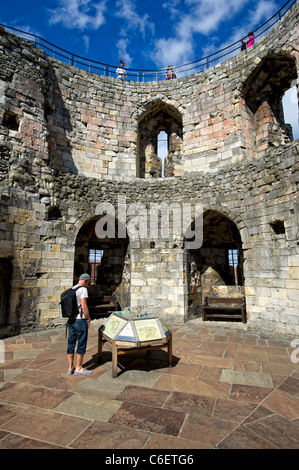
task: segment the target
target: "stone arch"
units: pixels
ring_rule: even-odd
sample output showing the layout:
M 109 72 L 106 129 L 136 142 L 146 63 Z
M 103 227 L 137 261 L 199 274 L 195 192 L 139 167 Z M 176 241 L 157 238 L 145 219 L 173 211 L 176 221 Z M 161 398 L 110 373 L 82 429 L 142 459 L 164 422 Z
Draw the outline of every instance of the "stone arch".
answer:
M 137 171 L 137 177 L 145 178 L 162 177 L 162 163 L 157 154 L 157 141 L 158 135 L 162 130 L 168 135 L 168 154 L 165 160 L 164 172 L 164 176 L 170 176 L 181 173 L 183 165 L 183 131 L 182 116 L 176 107 L 159 99 L 151 103 L 148 108 L 140 117 L 138 123 L 138 148 Z
M 285 124 L 282 100 L 284 93 L 290 88 L 293 81 L 297 79 L 297 71 L 295 57 L 281 53 L 268 55 L 262 59 L 259 64 L 246 80 L 243 90 L 243 97 L 249 116 L 248 128 L 252 131 L 252 140 L 258 152 L 266 151 L 270 146 L 277 146 L 289 143 L 293 140 L 291 125 Z
M 245 296 L 245 282 L 243 266 L 244 260 L 240 223 L 235 223 L 232 219 L 217 210 L 209 209 L 203 213 L 203 242 L 201 247 L 197 249 L 190 249 L 186 250 L 187 278 L 187 289 L 188 303 L 187 316 L 201 316 L 201 306 L 205 296 L 219 297 L 223 296 L 230 297 Z
M 92 297 L 115 294 L 120 307 L 122 308 L 130 304 L 130 252 L 129 239 L 127 235 L 123 239 L 123 228 L 121 228 L 122 236 L 119 236 L 118 230 L 119 228 L 118 220 L 114 218 L 115 228 L 114 233 L 108 233 L 108 236 L 99 238 L 99 232 L 97 229 L 97 223 L 103 221 L 103 216 L 96 216 L 89 219 L 82 225 L 77 234 L 75 242 L 74 265 L 74 282 L 77 282 L 78 278 L 82 272 L 86 272 L 92 275 L 93 282 L 89 288 L 89 292 L 92 302 Z M 100 261 L 97 259 L 91 260 L 91 252 L 102 252 Z

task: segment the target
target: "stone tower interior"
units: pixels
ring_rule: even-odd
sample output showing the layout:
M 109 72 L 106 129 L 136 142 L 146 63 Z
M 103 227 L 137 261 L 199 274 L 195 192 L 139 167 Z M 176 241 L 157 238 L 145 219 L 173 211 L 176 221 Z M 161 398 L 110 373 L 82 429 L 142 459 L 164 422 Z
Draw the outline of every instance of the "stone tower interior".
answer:
M 280 22 L 251 48 L 203 72 L 169 81 L 127 82 L 86 72 L 47 56 L 33 44 L 0 29 L 0 240 L 0 338 L 35 328 L 51 327 L 60 321 L 60 293 L 75 283 L 82 272 L 91 272 L 94 282 L 90 289 L 90 296 L 115 293 L 120 306 L 149 312 L 176 323 L 202 317 L 203 296 L 246 297 L 248 328 L 294 338 L 299 336 L 298 159 L 299 141 L 293 139 L 291 126 L 285 123 L 282 102 L 283 94 L 296 83 L 298 92 L 299 56 L 299 6 L 297 1 Z M 157 149 L 158 135 L 163 131 L 167 134 L 168 150 L 163 169 Z M 189 244 L 188 230 L 195 234 L 197 225 L 202 229 L 202 244 Z M 200 208 L 199 224 L 194 211 L 196 207 Z

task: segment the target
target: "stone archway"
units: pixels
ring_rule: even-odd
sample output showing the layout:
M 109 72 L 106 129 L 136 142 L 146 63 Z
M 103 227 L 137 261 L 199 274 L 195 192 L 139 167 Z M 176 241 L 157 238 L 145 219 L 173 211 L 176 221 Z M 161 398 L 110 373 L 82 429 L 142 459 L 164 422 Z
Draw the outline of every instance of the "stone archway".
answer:
M 164 131 L 168 137 L 168 154 L 165 160 L 164 172 L 164 176 L 180 175 L 183 167 L 183 139 L 182 118 L 180 112 L 174 107 L 159 100 L 152 104 L 146 112 L 142 116 L 139 121 L 138 128 L 138 153 L 137 176 L 143 178 L 162 177 L 162 163 L 157 154 L 158 138 L 159 132 Z
M 279 147 L 279 145 L 291 142 L 293 139 L 291 125 L 285 124 L 282 100 L 284 94 L 290 87 L 293 81 L 297 79 L 296 61 L 293 57 L 281 54 L 279 55 L 270 55 L 264 58 L 248 78 L 244 85 L 243 94 L 244 100 L 251 117 L 251 121 L 248 126 L 252 133 L 252 138 L 258 152 L 264 152 L 271 146 Z
M 188 305 L 187 317 L 194 316 L 201 316 L 201 306 L 205 296 L 220 297 L 227 297 L 231 296 L 236 297 L 245 295 L 243 264 L 244 262 L 241 237 L 238 229 L 235 223 L 227 217 L 219 212 L 212 210 L 207 210 L 203 216 L 203 244 L 199 249 L 187 250 L 187 255 L 186 259 L 187 267 Z
M 97 296 L 109 296 L 114 294 L 119 304 L 122 308 L 130 304 L 130 250 L 128 237 L 124 238 L 118 237 L 117 229 L 118 224 L 116 219 L 115 224 L 116 230 L 114 236 L 102 238 L 98 238 L 96 228 L 96 224 L 101 217 L 94 217 L 88 221 L 82 226 L 77 235 L 75 245 L 74 268 L 74 284 L 77 280 L 81 273 L 86 272 L 92 276 L 92 284 L 89 288 L 89 293 L 90 297 Z

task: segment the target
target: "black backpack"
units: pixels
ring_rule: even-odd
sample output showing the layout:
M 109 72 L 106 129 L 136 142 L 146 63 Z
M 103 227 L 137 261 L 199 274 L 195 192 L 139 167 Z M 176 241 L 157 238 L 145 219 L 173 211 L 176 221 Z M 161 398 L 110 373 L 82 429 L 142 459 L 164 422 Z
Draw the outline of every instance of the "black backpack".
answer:
M 75 288 L 71 288 L 65 291 L 61 294 L 60 301 L 61 309 L 63 318 L 67 318 L 70 320 L 75 320 L 75 319 L 79 313 L 81 314 L 82 318 L 82 311 L 81 313 L 79 311 L 76 295 L 76 291 L 83 286 L 80 285 Z

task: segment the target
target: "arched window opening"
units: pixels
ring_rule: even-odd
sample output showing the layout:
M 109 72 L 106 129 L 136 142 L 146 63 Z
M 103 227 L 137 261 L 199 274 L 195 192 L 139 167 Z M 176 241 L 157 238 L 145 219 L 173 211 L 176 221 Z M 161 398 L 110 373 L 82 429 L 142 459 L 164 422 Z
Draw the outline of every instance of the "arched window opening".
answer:
M 102 264 L 101 262 L 104 254 L 103 250 L 94 248 L 93 249 L 89 249 L 89 259 L 88 272 L 90 272 L 91 279 L 93 284 L 99 284 L 100 282 L 100 276 Z
M 298 113 L 299 109 L 298 102 L 298 96 L 296 84 L 289 89 L 285 93 L 283 99 L 283 105 L 284 117 L 285 123 L 290 125 L 292 129 L 293 139 L 295 140 L 299 138 L 299 130 Z
M 148 110 L 143 114 L 139 121 L 138 130 L 138 154 L 137 177 L 144 178 L 151 178 L 166 177 L 176 175 L 181 175 L 183 171 L 183 141 L 182 118 L 177 109 L 158 100 L 150 106 Z
M 240 284 L 239 283 L 238 275 L 239 255 L 239 250 L 235 248 L 231 248 L 227 250 L 227 255 L 228 261 L 227 265 L 228 265 L 229 274 L 230 278 L 233 278 L 233 283 L 236 285 Z M 232 281 L 229 282 L 232 283 Z
M 286 123 L 283 102 L 284 93 L 291 88 L 293 83 L 297 81 L 297 72 L 295 59 L 289 56 L 280 54 L 282 55 L 270 55 L 263 59 L 256 69 L 252 73 L 247 80 L 244 86 L 244 97 L 247 108 L 252 117 L 249 127 L 251 132 L 254 149 L 261 153 L 274 146 L 278 147 L 285 144 L 289 144 L 293 139 L 292 130 L 290 125 Z M 298 119 L 298 108 L 297 110 L 297 121 Z
M 47 216 L 47 220 L 50 221 L 60 220 L 62 217 L 61 213 L 58 207 L 54 206 L 48 209 Z
M 19 127 L 19 124 L 20 120 L 18 115 L 11 111 L 5 111 L 3 121 L 3 125 L 9 129 L 9 130 L 18 131 Z
M 166 176 L 165 175 L 165 161 L 168 154 L 168 136 L 166 132 L 164 131 L 160 131 L 157 137 L 157 154 L 160 159 L 161 159 L 162 171 L 162 177 Z

